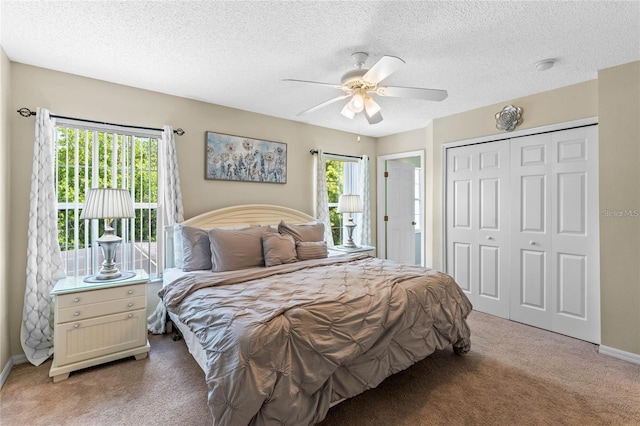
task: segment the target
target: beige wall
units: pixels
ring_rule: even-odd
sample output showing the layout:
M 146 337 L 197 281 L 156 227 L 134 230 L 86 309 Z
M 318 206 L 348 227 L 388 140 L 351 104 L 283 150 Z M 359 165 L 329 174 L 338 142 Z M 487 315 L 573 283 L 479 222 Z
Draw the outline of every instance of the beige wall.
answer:
M 158 127 L 167 124 L 184 129 L 186 134 L 176 138 L 177 152 L 186 218 L 217 208 L 244 203 L 280 204 L 313 214 L 313 157 L 308 151 L 315 147 L 329 152 L 353 155 L 367 155 L 375 159 L 375 139 L 364 137 L 357 143 L 356 135 L 186 99 L 109 83 L 12 62 L 11 67 L 12 101 L 10 110 L 27 107 L 33 110 L 37 107 L 47 108 L 55 114 L 139 126 Z M 204 179 L 204 151 L 205 131 L 213 131 L 288 143 L 287 184 L 273 184 L 212 181 Z M 10 215 L 12 222 L 10 241 L 12 252 L 10 259 L 10 314 L 11 350 L 13 354 L 22 353 L 19 338 L 20 323 L 24 292 L 27 222 L 34 122 L 34 118 L 23 118 L 14 112 L 10 117 L 12 139 L 11 148 L 11 184 Z M 375 189 L 372 183 L 371 194 L 375 206 Z M 371 172 L 375 177 L 375 162 L 371 161 Z
M 601 275 L 602 345 L 640 354 L 640 126 L 640 62 L 602 70 L 598 74 L 599 110 L 600 211 Z M 616 216 L 617 213 L 631 212 L 628 216 Z M 605 211 L 615 214 L 606 216 Z
M 9 59 L 0 45 L 0 372 L 6 366 L 12 354 L 9 335 L 10 316 L 9 279 L 9 227 L 9 170 L 9 129 L 8 122 L 10 115 L 10 73 L 11 69 Z

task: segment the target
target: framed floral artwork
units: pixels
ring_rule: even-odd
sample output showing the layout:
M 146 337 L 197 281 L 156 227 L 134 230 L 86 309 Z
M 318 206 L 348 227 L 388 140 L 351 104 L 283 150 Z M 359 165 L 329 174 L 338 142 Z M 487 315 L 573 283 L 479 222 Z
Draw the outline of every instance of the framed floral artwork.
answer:
M 276 183 L 285 184 L 287 177 L 287 144 L 207 131 L 205 135 L 205 179 L 251 182 Z

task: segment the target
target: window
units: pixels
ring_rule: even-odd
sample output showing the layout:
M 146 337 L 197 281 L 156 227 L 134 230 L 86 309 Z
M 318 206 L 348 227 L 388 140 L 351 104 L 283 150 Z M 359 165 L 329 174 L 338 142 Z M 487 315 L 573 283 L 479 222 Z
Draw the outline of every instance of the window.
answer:
M 340 195 L 345 194 L 354 194 L 359 193 L 358 188 L 359 164 L 357 159 L 352 159 L 347 157 L 331 156 L 326 156 L 328 157 L 325 161 L 329 211 L 333 239 L 335 245 L 341 245 L 343 240 L 343 214 L 338 213 L 337 209 Z
M 118 126 L 117 131 L 104 127 L 85 128 L 75 122 L 65 122 L 58 119 L 56 131 L 57 162 L 55 172 L 58 206 L 58 238 L 67 275 L 90 275 L 98 272 L 103 261 L 102 252 L 95 241 L 103 234 L 104 220 L 79 220 L 87 190 L 93 187 L 105 187 L 124 188 L 130 190 L 134 202 L 135 218 L 115 220 L 113 226 L 117 235 L 123 238 L 116 255 L 117 266 L 121 271 L 143 269 L 152 277 L 158 274 L 157 232 L 161 229 L 161 214 L 158 208 L 158 142 L 159 132 L 144 134 L 145 130 L 131 134 Z

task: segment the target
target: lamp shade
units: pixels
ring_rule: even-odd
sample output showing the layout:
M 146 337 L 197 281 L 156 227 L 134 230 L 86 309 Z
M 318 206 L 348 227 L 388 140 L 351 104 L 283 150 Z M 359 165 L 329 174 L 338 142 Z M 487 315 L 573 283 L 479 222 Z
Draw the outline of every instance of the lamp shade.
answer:
M 80 219 L 107 219 L 130 218 L 135 217 L 132 199 L 129 191 L 125 189 L 107 188 L 93 188 L 88 190 L 86 197 L 85 204 L 81 214 Z
M 358 213 L 363 211 L 363 207 L 360 195 L 347 194 L 349 195 L 341 195 L 339 199 L 338 208 L 338 213 Z

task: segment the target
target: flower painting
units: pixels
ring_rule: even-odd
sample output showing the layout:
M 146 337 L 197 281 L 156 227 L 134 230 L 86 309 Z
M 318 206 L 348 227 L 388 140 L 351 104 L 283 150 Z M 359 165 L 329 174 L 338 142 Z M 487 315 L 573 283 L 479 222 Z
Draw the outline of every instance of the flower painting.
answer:
M 286 183 L 286 177 L 287 145 L 284 143 L 261 140 L 206 131 L 206 153 L 205 178 L 213 180 L 227 180 L 251 182 L 280 183 Z

